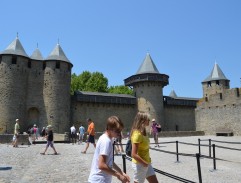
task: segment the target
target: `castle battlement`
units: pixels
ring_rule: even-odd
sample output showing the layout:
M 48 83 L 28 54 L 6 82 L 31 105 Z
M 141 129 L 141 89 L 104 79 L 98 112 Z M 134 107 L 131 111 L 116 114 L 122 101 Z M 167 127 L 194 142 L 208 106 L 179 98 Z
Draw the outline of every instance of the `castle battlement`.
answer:
M 227 89 L 222 91 L 224 92 L 209 95 L 209 97 L 205 97 L 199 100 L 197 104 L 197 108 L 203 108 L 218 107 L 222 107 L 226 105 L 236 105 L 241 104 L 241 88 L 231 88 L 233 89 Z

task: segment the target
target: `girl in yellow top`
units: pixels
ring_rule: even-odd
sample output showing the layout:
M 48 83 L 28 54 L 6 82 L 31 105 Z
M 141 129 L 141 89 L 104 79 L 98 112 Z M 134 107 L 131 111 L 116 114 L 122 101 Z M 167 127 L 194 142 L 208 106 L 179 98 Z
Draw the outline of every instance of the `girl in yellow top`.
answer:
M 138 112 L 136 116 L 135 117 L 132 127 L 131 135 L 132 149 L 132 167 L 134 171 L 134 182 L 137 183 L 144 183 L 144 182 L 146 178 L 149 183 L 158 183 L 158 181 L 153 168 L 151 164 L 151 160 L 149 152 L 149 138 L 146 131 L 146 127 L 148 127 L 149 126 L 150 118 L 148 114 L 143 112 Z

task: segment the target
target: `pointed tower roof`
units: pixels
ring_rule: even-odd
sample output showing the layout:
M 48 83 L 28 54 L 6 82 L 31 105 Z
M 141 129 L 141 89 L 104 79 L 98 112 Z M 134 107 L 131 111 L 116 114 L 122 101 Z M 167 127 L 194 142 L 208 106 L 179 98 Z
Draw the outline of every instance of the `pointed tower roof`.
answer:
M 42 55 L 39 49 L 37 47 L 33 53 L 30 58 L 34 60 L 44 60 Z
M 70 62 L 66 56 L 64 52 L 59 44 L 59 42 L 50 54 L 46 59 L 47 60 L 57 60 L 64 61 L 70 63 Z
M 133 86 L 137 83 L 144 82 L 156 82 L 161 83 L 163 87 L 169 84 L 169 77 L 168 75 L 159 73 L 159 72 L 151 57 L 149 53 L 148 52 L 144 60 L 138 70 L 136 74 L 124 79 L 125 85 L 126 86 Z
M 139 68 L 136 74 L 149 73 L 158 73 L 159 75 L 159 72 L 151 57 L 149 53 L 148 52 L 143 62 Z
M 215 63 L 215 64 L 211 72 L 211 74 L 202 82 L 207 82 L 215 80 L 228 80 L 220 68 L 216 62 Z
M 175 98 L 177 97 L 177 95 L 175 91 L 173 89 L 169 95 L 170 97 Z
M 21 43 L 18 38 L 17 36 L 16 39 L 2 52 L 0 53 L 3 54 L 9 54 L 18 55 L 26 57 L 29 57 L 26 53 Z

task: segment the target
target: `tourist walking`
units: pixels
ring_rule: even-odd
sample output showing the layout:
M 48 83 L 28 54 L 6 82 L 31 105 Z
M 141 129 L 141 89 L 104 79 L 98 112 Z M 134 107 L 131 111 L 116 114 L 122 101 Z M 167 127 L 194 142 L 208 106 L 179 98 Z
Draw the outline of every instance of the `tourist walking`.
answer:
M 18 141 L 20 130 L 19 119 L 14 120 L 16 121 L 14 128 L 14 132 L 13 141 L 12 143 L 13 147 L 18 147 Z
M 72 144 L 75 144 L 76 142 L 76 129 L 74 125 L 70 128 L 70 136 Z
M 144 182 L 146 178 L 149 183 L 158 183 L 157 177 L 151 164 L 151 160 L 149 150 L 149 145 L 150 141 L 148 135 L 145 128 L 149 126 L 150 117 L 149 119 L 149 114 L 142 112 L 138 112 L 136 116 L 135 117 L 132 127 L 131 134 L 132 150 L 131 154 L 132 158 L 132 166 L 134 173 L 134 183 L 144 183 Z
M 79 128 L 79 143 L 82 144 L 84 138 L 85 130 L 84 126 L 81 124 Z
M 124 153 L 123 145 L 122 144 L 123 134 L 121 131 L 120 135 L 119 133 L 116 139 L 116 145 L 117 153 L 120 154 Z
M 93 147 L 96 147 L 95 140 L 95 128 L 94 123 L 89 117 L 87 120 L 88 124 L 88 128 L 87 133 L 88 133 L 88 137 L 85 150 L 80 153 L 84 153 L 85 154 L 89 146 L 89 143 L 91 143 L 95 146 Z
M 124 173 L 113 161 L 113 138 L 116 138 L 121 132 L 124 126 L 120 119 L 116 116 L 112 116 L 107 119 L 106 130 L 104 134 L 100 136 L 99 140 L 98 140 L 93 159 L 92 161 L 91 170 L 89 177 L 88 182 L 93 183 L 111 183 L 112 181 L 112 176 L 114 176 L 118 178 L 122 183 L 127 183 L 131 182 L 129 176 Z
M 157 123 L 155 119 L 152 119 L 152 124 L 150 130 L 150 134 L 152 134 L 155 142 L 155 147 L 159 147 L 158 140 L 158 133 L 160 128 L 161 130 L 161 126 Z
M 43 153 L 41 153 L 39 154 L 45 155 L 46 152 L 49 146 L 54 150 L 54 155 L 57 155 L 57 152 L 54 146 L 53 141 L 54 137 L 52 129 L 52 127 L 53 126 L 49 125 L 47 127 L 47 133 L 46 137 L 47 141 L 46 147 Z

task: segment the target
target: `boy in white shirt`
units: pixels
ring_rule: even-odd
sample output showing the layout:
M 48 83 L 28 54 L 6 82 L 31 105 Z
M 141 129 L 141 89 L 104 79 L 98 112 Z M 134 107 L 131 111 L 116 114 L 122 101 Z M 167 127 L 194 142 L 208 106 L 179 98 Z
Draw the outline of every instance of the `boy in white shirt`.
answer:
M 122 183 L 127 183 L 131 182 L 129 176 L 124 173 L 113 161 L 113 138 L 116 138 L 121 132 L 124 126 L 120 119 L 116 116 L 112 116 L 107 119 L 107 121 L 106 130 L 104 134 L 100 136 L 100 137 L 97 143 L 94 155 L 92 162 L 91 171 L 89 177 L 88 182 L 93 183 L 111 183 L 112 181 L 112 176 L 116 176 Z

